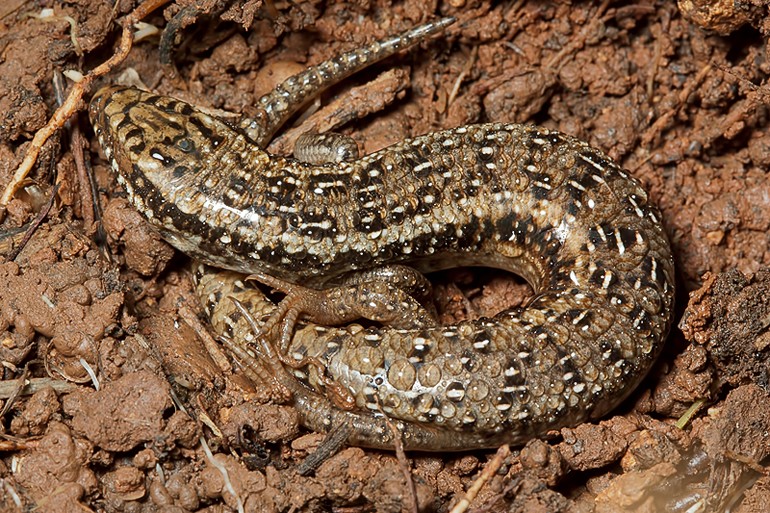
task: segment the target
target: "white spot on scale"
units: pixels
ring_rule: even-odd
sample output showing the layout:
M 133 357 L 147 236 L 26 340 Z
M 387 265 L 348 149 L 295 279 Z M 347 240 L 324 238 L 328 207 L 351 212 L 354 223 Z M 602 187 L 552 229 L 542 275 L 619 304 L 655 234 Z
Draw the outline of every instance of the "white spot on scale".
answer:
M 587 312 L 585 311 L 583 311 L 572 321 L 573 325 L 578 325 L 584 319 L 587 314 Z
M 622 240 L 619 230 L 616 229 L 614 233 L 619 253 L 619 254 L 623 255 L 625 252 L 625 246 Z
M 628 197 L 628 201 L 633 205 L 636 215 L 640 218 L 644 216 L 643 212 L 642 211 L 639 207 L 635 200 L 633 195 L 629 195 Z
M 608 288 L 611 282 L 612 276 L 613 276 L 611 271 L 607 270 L 606 269 L 604 276 L 602 287 L 606 290 Z
M 414 171 L 416 172 L 420 172 L 424 170 L 433 166 L 432 162 L 428 161 L 425 161 L 415 166 Z
M 607 243 L 607 238 L 605 233 L 601 226 L 597 225 L 593 228 L 595 228 L 603 242 Z
M 446 396 L 451 399 L 455 399 L 455 400 L 464 398 L 465 393 L 464 390 L 460 389 L 453 389 L 446 392 Z

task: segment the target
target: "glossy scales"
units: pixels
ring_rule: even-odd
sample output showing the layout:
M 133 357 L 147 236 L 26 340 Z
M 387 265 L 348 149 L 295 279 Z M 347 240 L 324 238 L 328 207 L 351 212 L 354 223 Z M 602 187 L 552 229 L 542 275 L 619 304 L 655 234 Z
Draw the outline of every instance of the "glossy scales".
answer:
M 450 326 L 415 328 L 299 325 L 285 353 L 298 362 L 310 356 L 323 364 L 323 374 L 350 391 L 358 409 L 346 412 L 332 407 L 318 366 L 291 367 L 293 398 L 307 426 L 325 432 L 342 420 L 354 426 L 349 443 L 392 449 L 393 441 L 382 416 L 395 419 L 409 449 L 460 450 L 523 442 L 548 431 L 603 416 L 627 396 L 647 373 L 662 345 L 671 324 L 674 290 L 673 262 L 659 214 L 640 185 L 605 154 L 572 137 L 538 127 L 500 123 L 467 126 L 417 137 L 355 160 L 329 164 L 311 164 L 266 153 L 250 134 L 180 101 L 129 88 L 113 87 L 99 91 L 90 104 L 91 118 L 102 147 L 133 204 L 175 247 L 207 264 L 240 272 L 263 272 L 289 281 L 326 288 L 352 272 L 403 263 L 423 272 L 463 265 L 486 265 L 519 273 L 533 286 L 537 296 L 524 308 Z M 250 345 L 255 337 L 228 297 L 238 297 L 262 323 L 276 308 L 257 290 L 244 287 L 237 274 L 201 272 L 197 286 L 217 331 Z M 309 91 L 288 101 L 290 107 L 303 102 Z M 273 134 L 276 119 L 260 131 Z

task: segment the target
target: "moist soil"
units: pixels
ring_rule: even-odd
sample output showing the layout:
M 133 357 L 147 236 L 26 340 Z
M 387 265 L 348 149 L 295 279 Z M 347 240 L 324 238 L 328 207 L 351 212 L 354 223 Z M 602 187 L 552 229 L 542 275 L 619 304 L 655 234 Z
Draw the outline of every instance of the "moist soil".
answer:
M 320 96 L 271 145 L 273 152 L 289 153 L 297 130 L 333 128 L 353 136 L 365 153 L 429 131 L 483 121 L 532 122 L 572 134 L 607 152 L 642 182 L 662 212 L 677 264 L 678 308 L 663 356 L 639 389 L 612 416 L 515 447 L 471 503 L 469 511 L 552 512 L 767 511 L 770 495 L 767 466 L 770 447 L 770 201 L 770 131 L 767 127 L 770 65 L 770 18 L 765 0 L 627 3 L 370 0 L 360 2 L 179 0 L 151 14 L 128 58 L 98 84 L 131 81 L 233 118 L 254 113 L 255 100 L 287 76 L 338 53 L 446 14 L 459 18 L 445 33 L 360 73 Z M 205 344 L 206 322 L 191 286 L 188 259 L 163 242 L 127 203 L 98 147 L 82 107 L 47 143 L 25 185 L 7 206 L 0 232 L 0 349 L 1 370 L 0 510 L 7 511 L 395 512 L 451 510 L 496 453 L 410 454 L 404 464 L 393 452 L 345 448 L 305 476 L 297 468 L 323 439 L 301 427 L 291 405 L 272 403 L 241 374 L 222 351 Z M 56 109 L 55 74 L 90 70 L 116 52 L 123 17 L 137 6 L 133 0 L 8 1 L 0 5 L 0 187 L 5 187 L 39 130 Z M 525 300 L 531 292 L 519 279 L 498 272 L 463 269 L 432 276 L 442 322 L 495 313 Z

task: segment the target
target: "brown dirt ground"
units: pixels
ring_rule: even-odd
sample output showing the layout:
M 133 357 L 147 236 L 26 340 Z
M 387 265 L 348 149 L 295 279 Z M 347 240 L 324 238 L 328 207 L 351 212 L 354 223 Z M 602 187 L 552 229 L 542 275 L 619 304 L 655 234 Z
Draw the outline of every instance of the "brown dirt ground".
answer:
M 341 119 L 366 152 L 427 131 L 485 120 L 535 122 L 581 137 L 610 154 L 643 181 L 662 210 L 678 266 L 680 298 L 675 327 L 659 364 L 628 403 L 607 420 L 570 429 L 515 449 L 470 506 L 472 511 L 550 512 L 767 511 L 770 495 L 767 464 L 770 453 L 770 292 L 770 139 L 767 79 L 770 72 L 770 18 L 765 0 L 618 3 L 457 0 L 389 0 L 288 2 L 179 0 L 145 20 L 170 36 L 173 47 L 160 52 L 158 35 L 137 43 L 128 58 L 106 81 L 131 73 L 151 88 L 212 108 L 250 115 L 254 100 L 283 76 L 375 37 L 383 37 L 441 14 L 460 18 L 446 34 L 360 74 L 325 95 L 309 122 L 324 128 Z M 9 205 L 0 232 L 0 399 L 0 510 L 7 511 L 287 511 L 408 512 L 408 487 L 394 454 L 351 447 L 325 461 L 314 474 L 301 478 L 295 468 L 321 441 L 300 427 L 292 407 L 270 404 L 201 341 L 200 309 L 192 294 L 184 259 L 158 238 L 127 205 L 99 153 L 83 111 L 46 145 L 31 180 Z M 54 71 L 91 69 L 112 54 L 119 35 L 119 19 L 135 7 L 135 0 L 9 0 L 0 5 L 0 187 L 6 186 L 35 133 L 55 109 Z M 437 276 L 437 300 L 446 322 L 469 315 L 487 315 L 526 298 L 527 288 L 509 277 L 461 270 Z M 420 511 L 448 511 L 479 474 L 493 450 L 463 454 L 409 455 Z M 93 164 L 104 230 L 100 233 L 84 198 L 91 194 L 76 168 L 77 128 L 86 138 L 85 152 Z M 60 184 L 52 210 L 17 257 L 10 254 L 23 231 L 47 203 L 54 183 Z M 272 146 L 280 152 L 291 146 L 291 129 Z M 40 20 L 42 8 L 53 8 L 53 16 Z

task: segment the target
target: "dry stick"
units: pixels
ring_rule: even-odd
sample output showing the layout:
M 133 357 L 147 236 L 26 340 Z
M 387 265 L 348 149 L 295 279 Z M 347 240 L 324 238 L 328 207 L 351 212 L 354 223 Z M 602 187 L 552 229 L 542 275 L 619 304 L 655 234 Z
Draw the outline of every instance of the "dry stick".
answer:
M 40 444 L 38 440 L 0 440 L 0 453 L 5 452 L 12 452 L 37 448 Z M 19 511 L 23 511 L 20 507 Z
M 580 46 L 584 45 L 588 37 L 590 30 L 595 29 L 597 24 L 606 20 L 602 17 L 609 7 L 610 0 L 604 0 L 593 15 L 594 21 L 586 25 L 581 31 L 578 38 L 576 38 L 570 43 L 564 46 L 560 51 L 550 58 L 543 68 L 555 70 L 566 62 L 565 57 L 577 50 Z M 608 16 L 611 18 L 614 14 Z
M 409 492 L 411 511 L 415 513 L 419 512 L 416 490 L 410 467 L 409 461 L 406 456 L 404 448 L 401 434 L 397 427 L 393 424 L 387 416 L 384 416 L 385 423 L 392 432 L 394 436 L 394 446 L 398 462 L 406 481 L 408 492 Z M 379 409 L 379 401 L 377 403 Z
M 725 448 L 724 453 L 723 453 L 725 457 L 743 464 L 750 468 L 752 470 L 762 475 L 770 475 L 770 470 L 748 455 L 741 454 Z
M 78 110 L 78 106 L 83 96 L 89 89 L 95 79 L 111 71 L 127 57 L 133 43 L 133 25 L 170 0 L 146 0 L 127 16 L 124 21 L 120 44 L 116 53 L 106 61 L 89 72 L 78 82 L 74 84 L 70 93 L 62 105 L 57 109 L 46 125 L 36 132 L 24 158 L 11 180 L 0 197 L 0 221 L 4 217 L 7 205 L 28 175 L 36 161 L 45 142 Z
M 179 315 L 196 333 L 202 342 L 209 355 L 220 370 L 227 373 L 232 373 L 232 367 L 221 347 L 214 339 L 192 310 L 187 305 L 182 305 L 178 310 Z
M 18 379 L 0 381 L 0 399 L 5 399 L 11 397 L 20 386 L 21 388 L 19 393 L 23 396 L 31 395 L 46 387 L 51 387 L 58 393 L 67 393 L 74 392 L 78 387 L 74 384 L 63 380 L 59 380 L 47 378 L 31 378 L 24 380 L 17 378 Z
M 465 494 L 465 495 L 452 509 L 450 513 L 464 513 L 485 483 L 497 472 L 502 465 L 504 461 L 510 454 L 510 446 L 506 444 L 499 448 L 492 460 L 489 461 L 482 472 Z
M 50 197 L 46 204 L 38 214 L 35 219 L 30 225 L 19 244 L 8 254 L 7 261 L 14 261 L 32 237 L 36 231 L 46 218 L 52 208 L 57 194 L 60 187 L 60 183 L 56 183 L 52 189 Z
M 651 102 L 653 97 L 655 84 L 655 77 L 660 67 L 662 56 L 662 45 L 661 38 L 657 38 L 654 47 L 654 52 L 649 74 L 647 78 L 646 90 L 647 98 Z
M 89 161 L 86 161 L 85 150 L 89 144 L 84 136 L 78 123 L 72 123 L 68 121 L 65 125 L 70 134 L 70 150 L 74 158 L 76 170 L 78 196 L 81 201 L 81 207 L 83 222 L 87 233 L 91 234 L 95 232 L 94 239 L 107 261 L 111 261 L 111 252 L 103 250 L 107 239 L 106 233 L 102 224 L 102 212 L 99 198 L 98 185 Z M 65 93 L 64 75 L 58 69 L 54 75 L 54 90 L 56 94 L 57 103 L 59 107 L 64 101 Z
M 70 149 L 73 153 L 77 173 L 76 174 L 78 181 L 78 189 L 80 196 L 82 211 L 83 221 L 88 233 L 90 234 L 96 219 L 98 200 L 98 196 L 93 196 L 94 186 L 93 188 L 94 181 L 86 166 L 84 152 L 86 141 L 77 123 L 74 123 L 71 128 Z
M 81 132 L 78 123 L 72 123 L 68 121 L 65 126 L 69 134 L 70 151 L 72 152 L 75 161 L 77 185 L 75 189 L 80 200 L 83 221 L 87 232 L 93 230 L 95 206 L 94 199 L 99 196 L 91 194 L 92 187 L 85 185 L 91 183 L 86 169 L 84 153 L 84 149 L 86 146 L 86 141 Z M 66 86 L 63 74 L 57 69 L 54 73 L 53 82 L 56 99 L 59 106 L 64 102 Z
M 471 53 L 464 66 L 461 72 L 457 77 L 450 92 L 447 102 L 447 107 L 452 105 L 459 93 L 460 88 L 463 82 L 472 71 L 477 59 L 478 53 L 478 44 L 472 48 Z
M 679 111 L 687 102 L 689 97 L 695 89 L 700 85 L 712 68 L 712 64 L 706 64 L 691 82 L 679 94 L 677 106 L 662 114 L 644 133 L 641 138 L 641 146 L 647 146 L 659 135 L 663 128 Z
M 297 467 L 297 473 L 301 476 L 308 476 L 313 472 L 324 462 L 339 452 L 340 449 L 346 444 L 349 437 L 353 430 L 350 422 L 342 422 L 329 431 L 324 439 L 314 452 L 308 455 Z
M 110 252 L 105 249 L 107 238 L 106 232 L 102 222 L 102 209 L 99 199 L 98 185 L 92 168 L 90 164 L 90 159 L 86 162 L 85 149 L 88 143 L 77 123 L 73 124 L 71 145 L 78 173 L 80 189 L 82 193 L 84 225 L 88 228 L 88 233 L 95 231 L 94 239 L 109 262 L 112 258 Z
M 28 377 L 30 372 L 29 365 L 26 365 L 24 369 L 21 377 L 17 380 L 17 384 L 15 388 L 11 391 L 5 404 L 0 412 L 0 420 L 6 415 L 17 399 L 21 394 L 26 385 L 26 381 Z

